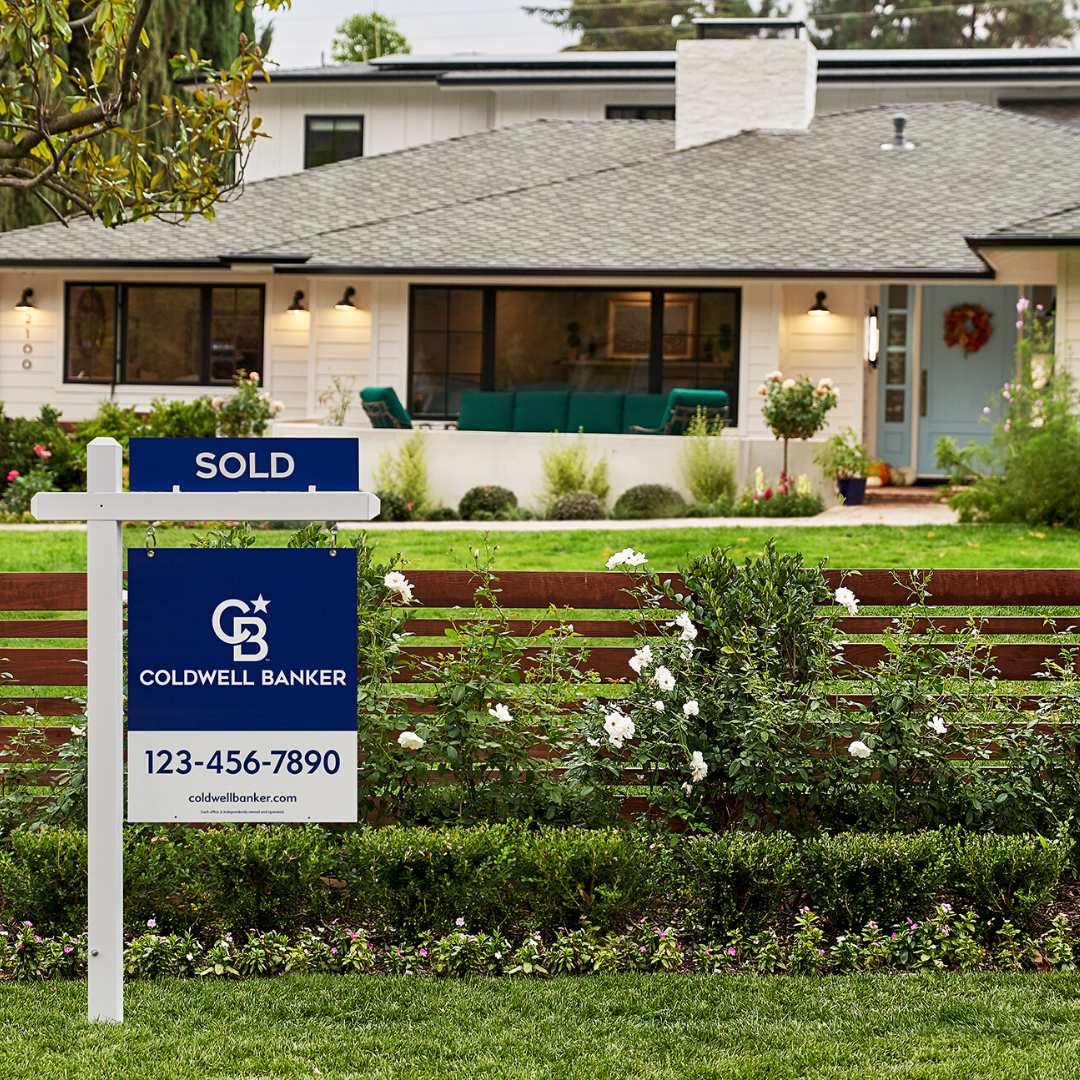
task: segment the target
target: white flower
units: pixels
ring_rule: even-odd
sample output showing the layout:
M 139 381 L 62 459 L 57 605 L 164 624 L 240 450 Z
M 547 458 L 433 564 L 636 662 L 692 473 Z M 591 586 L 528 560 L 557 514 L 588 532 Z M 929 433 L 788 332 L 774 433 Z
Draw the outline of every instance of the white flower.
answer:
M 258 384 L 260 378 L 258 372 L 252 372 L 250 375 L 250 381 L 253 383 Z
M 783 378 L 782 372 L 778 370 L 774 370 L 766 375 L 766 381 L 781 381 Z
M 693 790 L 692 784 L 688 782 L 684 782 L 681 786 L 682 789 L 686 795 L 692 794 Z
M 418 750 L 422 748 L 425 744 L 425 740 L 413 731 L 404 731 L 399 735 L 398 740 L 399 744 L 403 749 Z
M 72 737 L 81 737 L 85 735 L 86 731 L 86 726 L 74 726 L 70 728 Z
M 640 674 L 643 668 L 652 664 L 653 658 L 650 646 L 646 645 L 641 648 L 636 650 L 634 655 L 628 662 L 635 673 Z
M 693 699 L 688 701 L 683 705 L 682 710 L 685 716 L 699 716 L 699 705 L 697 701 Z
M 588 745 L 595 748 L 600 746 L 600 740 L 591 737 L 587 737 L 586 742 L 587 740 Z
M 279 413 L 284 411 L 285 407 L 284 403 L 279 400 L 274 400 L 271 404 L 271 408 L 275 413 Z
M 495 707 L 488 710 L 489 714 L 502 723 L 510 725 L 513 721 L 513 717 L 508 707 L 502 703 L 498 703 Z
M 625 740 L 633 737 L 635 733 L 635 726 L 634 721 L 617 711 L 613 711 L 605 716 L 604 728 L 607 733 L 610 744 L 617 749 L 622 749 Z
M 660 714 L 664 713 L 665 709 L 665 703 L 661 700 L 656 700 L 653 704 L 653 708 L 656 712 Z
M 187 961 L 191 962 L 193 959 L 193 954 L 189 952 L 186 956 Z
M 701 751 L 694 751 L 690 764 L 692 780 L 695 783 L 699 782 L 704 779 L 708 771 L 708 767 L 704 760 Z
M 938 735 L 943 735 L 947 733 L 947 727 L 939 716 L 934 716 L 933 720 L 927 721 L 927 726 Z
M 820 379 L 818 384 L 819 388 L 832 389 L 834 384 L 832 379 L 828 377 L 824 377 Z
M 220 409 L 223 403 L 223 399 L 220 397 L 216 397 L 211 400 L 212 408 L 216 409 Z
M 688 612 L 683 611 L 674 619 L 674 625 L 678 626 L 681 630 L 681 641 L 686 642 L 695 640 L 698 636 L 698 632 L 692 621 L 691 617 Z
M 870 756 L 871 752 L 870 748 L 863 742 L 859 740 L 855 740 L 848 746 L 848 752 L 853 758 L 864 759 Z
M 151 929 L 155 929 L 157 925 L 155 919 L 151 918 L 146 923 L 147 927 Z
M 413 598 L 412 587 L 403 574 L 398 571 L 390 571 L 384 577 L 384 586 L 397 594 L 405 602 L 410 602 Z
M 631 566 L 637 566 L 642 565 L 648 561 L 647 556 L 641 552 L 635 552 L 632 547 L 628 547 L 610 557 L 607 561 L 606 565 L 608 569 L 613 569 L 618 566 L 622 565 Z
M 757 394 L 760 396 L 766 396 L 768 391 L 766 384 L 761 384 L 757 389 Z
M 789 389 L 793 389 L 796 385 L 796 381 L 790 378 L 782 382 L 782 388 L 786 390 Z
M 856 616 L 859 602 L 852 591 L 846 587 L 842 587 L 837 589 L 834 595 L 837 603 L 845 607 L 851 616 Z
M 675 689 L 675 678 L 666 666 L 661 666 L 656 669 L 653 679 L 650 680 L 650 685 L 657 685 L 661 691 L 669 692 Z

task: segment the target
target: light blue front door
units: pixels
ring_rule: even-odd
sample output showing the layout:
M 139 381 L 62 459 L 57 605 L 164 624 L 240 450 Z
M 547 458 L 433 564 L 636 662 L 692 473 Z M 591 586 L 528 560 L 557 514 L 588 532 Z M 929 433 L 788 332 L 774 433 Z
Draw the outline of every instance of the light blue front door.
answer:
M 992 434 L 993 422 L 1001 417 L 1003 383 L 1014 379 L 1016 347 L 1016 305 L 1020 291 L 1016 286 L 969 285 L 957 286 L 927 286 L 923 286 L 921 307 L 920 368 L 917 469 L 920 475 L 939 475 L 934 447 L 941 436 L 949 436 L 962 446 L 973 440 L 984 444 Z M 989 341 L 976 352 L 965 355 L 960 345 L 948 346 L 944 340 L 946 311 L 963 304 L 980 304 L 991 316 L 992 332 Z M 984 417 L 983 408 L 990 406 L 990 417 Z
M 879 323 L 881 335 L 878 372 L 877 433 L 876 456 L 893 467 L 910 466 L 913 395 L 914 286 L 900 285 L 885 285 L 881 290 Z

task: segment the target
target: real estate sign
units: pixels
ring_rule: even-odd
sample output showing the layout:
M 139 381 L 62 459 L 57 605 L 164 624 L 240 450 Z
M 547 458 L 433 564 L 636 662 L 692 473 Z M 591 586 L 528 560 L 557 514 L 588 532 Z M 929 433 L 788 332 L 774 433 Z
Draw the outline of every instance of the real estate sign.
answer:
M 353 549 L 130 549 L 128 551 L 128 819 L 134 821 L 346 822 L 356 820 L 357 552 Z

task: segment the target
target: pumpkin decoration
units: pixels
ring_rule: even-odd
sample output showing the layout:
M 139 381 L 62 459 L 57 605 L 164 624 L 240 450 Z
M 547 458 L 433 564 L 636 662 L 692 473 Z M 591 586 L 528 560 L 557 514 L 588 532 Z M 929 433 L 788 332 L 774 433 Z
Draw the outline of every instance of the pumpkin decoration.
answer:
M 866 471 L 868 486 L 884 486 L 889 484 L 891 467 L 888 463 L 878 461 L 871 464 Z M 875 484 L 870 483 L 871 480 L 877 480 Z
M 993 331 L 990 321 L 992 316 L 982 306 L 975 304 L 961 304 L 950 309 L 944 314 L 945 329 L 944 340 L 949 347 L 959 345 L 963 348 L 965 356 L 977 352 L 987 343 Z

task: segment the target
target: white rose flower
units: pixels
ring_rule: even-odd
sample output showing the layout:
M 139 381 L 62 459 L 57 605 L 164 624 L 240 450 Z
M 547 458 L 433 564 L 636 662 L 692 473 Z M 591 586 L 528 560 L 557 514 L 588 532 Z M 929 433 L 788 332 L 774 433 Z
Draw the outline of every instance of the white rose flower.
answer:
M 212 408 L 216 409 L 220 409 L 223 403 L 223 399 L 220 397 L 216 397 L 211 400 Z
M 704 760 L 701 751 L 694 751 L 690 764 L 692 780 L 695 783 L 699 782 L 704 779 L 708 771 L 708 767 Z
M 790 378 L 782 382 L 782 388 L 786 390 L 789 389 L 793 389 L 796 385 L 796 381 Z
M 284 411 L 285 407 L 284 403 L 279 400 L 275 400 L 271 403 L 271 407 L 275 413 L 279 413 Z
M 768 381 L 781 381 L 783 378 L 782 372 L 778 370 L 775 370 L 767 374 L 766 379 Z
M 606 565 L 608 569 L 613 569 L 618 566 L 626 564 L 628 558 L 633 555 L 633 549 L 628 547 L 614 554 L 607 560 Z
M 588 745 L 595 748 L 600 746 L 600 740 L 591 737 L 587 737 L 586 742 L 587 740 Z
M 852 591 L 846 587 L 842 587 L 837 589 L 834 595 L 835 601 L 846 608 L 850 616 L 857 616 L 859 602 Z
M 669 692 L 675 689 L 675 679 L 673 675 L 666 666 L 661 666 L 657 668 L 653 678 L 649 684 L 658 686 L 661 691 Z
M 510 725 L 513 721 L 513 717 L 508 707 L 502 703 L 498 703 L 495 707 L 488 710 L 489 714 L 502 723 Z
M 685 716 L 699 716 L 699 705 L 697 701 L 693 699 L 688 701 L 683 705 L 682 710 Z
M 398 571 L 390 571 L 384 577 L 384 586 L 394 592 L 398 594 L 401 599 L 406 602 L 410 602 L 413 598 L 412 587 L 403 574 Z
M 686 642 L 695 640 L 698 636 L 698 632 L 689 613 L 683 611 L 674 619 L 674 624 L 681 629 L 681 641 Z
M 934 716 L 933 720 L 927 721 L 927 726 L 938 735 L 942 735 L 946 734 L 948 729 L 946 725 L 939 716 Z
M 643 668 L 652 664 L 653 658 L 650 646 L 646 645 L 641 648 L 636 650 L 634 655 L 628 662 L 635 673 L 640 674 Z
M 625 560 L 627 565 L 632 566 L 637 566 L 642 565 L 648 562 L 648 557 L 642 552 L 634 552 Z
M 681 787 L 685 794 L 688 795 L 692 794 L 693 790 L 692 784 L 688 782 L 681 783 Z
M 848 751 L 851 756 L 858 759 L 864 759 L 870 756 L 871 752 L 870 748 L 863 742 L 859 740 L 855 740 L 848 746 Z
M 665 712 L 665 703 L 661 700 L 656 700 L 653 704 L 653 708 L 657 713 L 661 714 Z
M 834 384 L 832 379 L 828 377 L 824 377 L 819 380 L 818 386 L 821 388 L 832 389 Z
M 412 731 L 403 731 L 398 738 L 398 743 L 403 749 L 412 750 L 420 750 L 425 744 L 425 740 L 416 733 Z
M 613 711 L 605 716 L 604 728 L 607 733 L 610 744 L 617 749 L 622 749 L 625 740 L 633 738 L 635 731 L 635 723 L 630 719 L 617 711 Z

